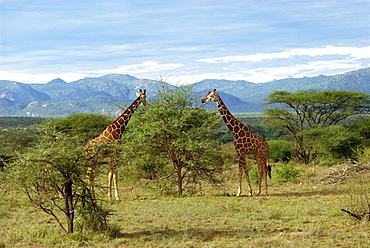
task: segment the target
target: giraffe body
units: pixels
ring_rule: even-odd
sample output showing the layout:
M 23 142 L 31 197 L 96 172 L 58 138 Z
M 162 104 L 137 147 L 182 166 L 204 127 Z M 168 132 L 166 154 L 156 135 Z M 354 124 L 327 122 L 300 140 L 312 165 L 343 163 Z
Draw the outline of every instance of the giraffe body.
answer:
M 98 163 L 98 159 L 106 157 L 110 157 L 110 170 L 108 174 L 108 197 L 111 201 L 112 195 L 112 189 L 114 188 L 115 199 L 119 201 L 118 186 L 117 180 L 118 176 L 117 168 L 118 170 L 117 158 L 115 154 L 107 152 L 98 153 L 96 148 L 99 146 L 111 146 L 109 145 L 117 146 L 121 146 L 121 139 L 123 132 L 124 132 L 133 112 L 140 104 L 140 103 L 145 102 L 146 96 L 146 90 L 143 91 L 140 89 L 138 97 L 115 121 L 108 125 L 105 129 L 99 136 L 92 140 L 87 143 L 86 147 L 86 151 L 91 157 L 88 169 L 87 177 L 90 189 L 92 194 L 94 195 L 94 191 L 92 183 L 94 179 L 94 170 Z
M 249 153 L 254 155 L 258 166 L 259 175 L 258 184 L 258 190 L 257 195 L 261 194 L 261 189 L 262 179 L 265 183 L 265 190 L 267 195 L 267 174 L 269 174 L 270 168 L 267 164 L 269 149 L 268 145 L 264 138 L 259 135 L 254 133 L 245 125 L 234 117 L 228 109 L 216 91 L 216 90 L 212 91 L 207 92 L 209 93 L 202 99 L 203 104 L 205 102 L 215 101 L 219 111 L 225 123 L 228 128 L 232 133 L 234 137 L 234 146 L 236 150 L 238 156 L 239 168 L 239 184 L 237 196 L 240 196 L 242 191 L 242 181 L 243 173 L 245 173 L 249 189 L 249 196 L 252 196 L 252 190 L 250 181 L 249 176 L 249 169 L 246 163 L 246 157 Z

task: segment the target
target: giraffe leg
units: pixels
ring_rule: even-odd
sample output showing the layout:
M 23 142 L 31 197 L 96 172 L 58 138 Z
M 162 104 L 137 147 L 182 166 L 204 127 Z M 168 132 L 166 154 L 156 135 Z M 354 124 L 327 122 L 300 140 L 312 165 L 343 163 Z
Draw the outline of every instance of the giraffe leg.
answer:
M 249 173 L 248 169 L 246 165 L 245 155 L 243 154 L 239 154 L 239 185 L 237 197 L 238 195 L 239 197 L 242 191 L 242 181 L 243 171 L 246 175 L 246 177 L 249 189 L 249 196 L 252 196 L 252 190 L 249 177 Z
M 95 197 L 93 183 L 94 178 L 93 173 L 93 169 L 92 167 L 88 167 L 87 174 L 86 173 L 87 182 L 87 186 L 90 192 L 92 198 L 95 199 Z
M 112 187 L 114 187 L 114 192 L 115 198 L 118 202 L 119 198 L 118 193 L 118 185 L 117 178 L 118 174 L 117 167 L 117 158 L 115 155 L 111 155 L 111 167 L 110 169 L 108 183 L 109 183 L 108 190 L 108 197 L 111 202 L 112 198 Z
M 264 172 L 263 176 L 265 183 L 265 195 L 269 194 L 268 193 L 267 177 L 269 169 L 268 168 L 267 162 L 265 159 L 263 163 Z
M 259 195 L 262 191 L 262 181 L 264 181 L 265 191 L 265 195 L 269 194 L 268 193 L 267 184 L 267 175 L 268 169 L 266 161 L 264 158 L 257 157 L 257 161 L 259 173 L 258 187 L 258 191 L 257 195 Z
M 117 168 L 114 168 L 113 175 L 113 182 L 114 188 L 115 198 L 118 202 L 120 199 L 119 200 L 118 190 L 118 183 L 117 181 L 118 177 L 118 173 Z
M 249 170 L 247 164 L 244 168 L 245 174 L 247 180 L 249 191 L 249 196 L 252 196 L 252 189 L 250 180 L 249 175 Z
M 109 201 L 111 201 L 112 187 L 113 174 L 113 170 L 111 168 L 108 174 L 108 197 Z
M 262 179 L 263 179 L 264 169 L 261 163 L 261 160 L 257 153 L 256 158 L 256 160 L 258 168 L 259 175 L 258 182 L 258 190 L 257 195 L 260 195 L 261 191 Z
M 259 168 L 259 173 L 258 184 L 258 188 L 257 195 L 260 195 L 261 191 L 261 182 L 263 178 L 263 173 L 262 168 Z
M 268 195 L 268 191 L 267 180 L 267 170 L 264 174 L 265 188 L 265 195 Z
M 242 183 L 243 169 L 239 164 L 239 185 L 238 189 L 237 196 L 240 196 L 241 195 Z

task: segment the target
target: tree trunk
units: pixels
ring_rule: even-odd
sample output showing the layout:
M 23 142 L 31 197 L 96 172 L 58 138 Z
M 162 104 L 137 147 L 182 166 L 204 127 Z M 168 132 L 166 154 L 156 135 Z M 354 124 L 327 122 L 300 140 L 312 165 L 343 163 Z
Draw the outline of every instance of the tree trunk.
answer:
M 68 229 L 67 233 L 73 233 L 74 229 L 74 224 L 73 226 L 74 218 L 74 212 L 72 188 L 72 181 L 68 179 L 64 186 L 65 188 L 64 200 L 65 198 L 65 213 L 67 220 Z
M 183 184 L 182 186 L 183 181 L 182 174 L 182 169 L 180 165 L 177 168 L 177 176 L 178 188 L 178 192 L 177 196 L 180 197 L 182 196 L 183 188 Z
M 305 164 L 309 164 L 309 163 L 311 159 L 311 154 L 309 150 L 304 146 L 304 140 L 302 136 L 296 136 L 293 138 L 295 138 L 297 146 L 297 156 L 300 162 L 302 162 Z

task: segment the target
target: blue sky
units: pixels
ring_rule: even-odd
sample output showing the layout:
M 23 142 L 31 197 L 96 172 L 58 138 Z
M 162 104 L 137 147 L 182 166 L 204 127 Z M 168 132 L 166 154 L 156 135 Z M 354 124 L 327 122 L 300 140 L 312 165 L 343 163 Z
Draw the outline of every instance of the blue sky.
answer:
M 315 76 L 320 74 L 331 75 L 362 68 L 370 67 L 370 1 L 352 0 L 309 1 L 305 0 L 242 0 L 238 1 L 218 0 L 152 1 L 134 0 L 130 1 L 118 0 L 113 1 L 81 0 L 0 0 L 0 80 L 11 80 L 26 83 L 45 83 L 59 77 L 69 82 L 86 77 L 94 77 L 112 73 L 128 74 L 140 78 L 157 79 L 162 78 L 171 83 L 187 84 L 206 79 L 246 80 L 256 84 L 289 77 Z

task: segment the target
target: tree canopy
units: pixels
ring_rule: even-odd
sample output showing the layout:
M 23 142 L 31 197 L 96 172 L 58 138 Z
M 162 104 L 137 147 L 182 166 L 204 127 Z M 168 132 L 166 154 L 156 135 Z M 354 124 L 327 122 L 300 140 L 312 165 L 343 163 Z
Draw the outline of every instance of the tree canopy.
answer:
M 160 84 L 156 99 L 147 102 L 147 105 L 139 110 L 131 121 L 127 131 L 123 138 L 124 146 L 128 154 L 130 149 L 134 156 L 141 159 L 146 158 L 146 170 L 151 171 L 158 170 L 160 163 L 162 167 L 168 164 L 172 166 L 174 172 L 177 176 L 178 190 L 178 196 L 182 195 L 183 187 L 182 183 L 185 177 L 193 173 L 203 177 L 211 176 L 210 171 L 214 172 L 222 162 L 216 153 L 217 141 L 210 139 L 212 132 L 220 122 L 220 117 L 213 111 L 208 111 L 204 108 L 200 107 L 200 98 L 192 90 L 190 86 L 182 86 L 175 88 L 170 88 L 164 84 Z M 153 172 L 150 177 L 153 178 Z
M 94 138 L 101 133 L 108 124 L 114 120 L 114 118 L 110 116 L 98 114 L 88 113 L 76 113 L 70 115 L 63 118 L 57 118 L 50 121 L 43 125 L 48 129 L 54 129 L 55 131 L 64 133 L 72 135 L 85 141 Z
M 25 152 L 14 157 L 11 162 L 5 168 L 7 177 L 15 183 L 23 188 L 31 202 L 39 209 L 52 216 L 66 233 L 74 233 L 74 221 L 76 215 L 80 217 L 80 227 L 87 228 L 96 231 L 107 230 L 107 221 L 108 211 L 103 209 L 91 196 L 87 189 L 87 185 L 85 181 L 88 164 L 88 158 L 85 154 L 79 139 L 63 133 L 57 133 L 50 130 L 50 132 L 45 132 L 40 136 L 37 144 Z M 65 221 L 62 220 L 64 215 Z
M 266 116 L 265 123 L 271 126 L 286 128 L 291 133 L 292 137 L 296 144 L 297 155 L 302 161 L 307 163 L 309 161 L 311 154 L 309 147 L 305 146 L 305 140 L 303 131 L 308 128 L 325 127 L 329 127 L 337 124 L 351 116 L 359 114 L 369 113 L 370 107 L 370 103 L 369 94 L 361 92 L 349 91 L 341 91 L 331 90 L 325 91 L 303 90 L 292 93 L 285 91 L 274 91 L 266 100 L 266 105 L 274 106 L 270 108 L 265 108 L 265 112 Z
M 334 91 L 336 90 L 324 91 L 307 90 L 305 91 L 299 91 L 292 93 L 285 91 L 275 91 L 265 100 L 267 101 L 265 105 L 278 104 L 278 107 L 269 108 L 265 108 L 265 111 L 268 117 L 266 121 L 274 125 L 280 125 L 285 127 L 293 133 L 306 127 L 321 126 L 325 127 L 326 126 L 334 125 L 347 118 L 350 116 L 363 113 L 368 113 L 370 109 L 370 99 L 367 93 L 347 91 Z

